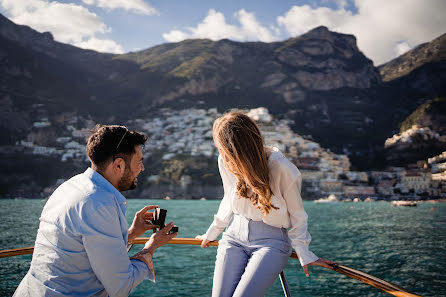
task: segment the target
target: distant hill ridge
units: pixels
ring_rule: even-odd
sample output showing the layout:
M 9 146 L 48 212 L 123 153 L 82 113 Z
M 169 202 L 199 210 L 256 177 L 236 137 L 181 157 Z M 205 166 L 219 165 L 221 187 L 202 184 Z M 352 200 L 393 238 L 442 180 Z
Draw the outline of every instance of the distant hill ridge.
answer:
M 446 34 L 443 34 L 430 42 L 421 44 L 417 46 L 413 49 L 390 61 L 378 67 L 379 68 L 383 81 L 390 81 L 399 78 L 408 74 L 414 70 L 428 63 L 434 63 L 444 61 L 446 60 Z

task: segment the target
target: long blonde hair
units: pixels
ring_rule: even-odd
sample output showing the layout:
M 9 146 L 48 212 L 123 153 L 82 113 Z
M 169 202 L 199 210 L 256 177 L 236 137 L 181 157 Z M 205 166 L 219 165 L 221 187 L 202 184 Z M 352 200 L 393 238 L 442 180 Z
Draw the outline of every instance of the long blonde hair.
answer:
M 213 127 L 213 140 L 222 157 L 226 168 L 236 176 L 237 180 L 236 188 L 239 198 L 244 198 L 249 199 L 251 203 L 261 211 L 263 215 L 266 215 L 273 209 L 279 209 L 271 204 L 271 198 L 272 192 L 269 183 L 268 157 L 265 151 L 263 138 L 257 125 L 250 117 L 240 112 L 232 111 L 215 120 Z

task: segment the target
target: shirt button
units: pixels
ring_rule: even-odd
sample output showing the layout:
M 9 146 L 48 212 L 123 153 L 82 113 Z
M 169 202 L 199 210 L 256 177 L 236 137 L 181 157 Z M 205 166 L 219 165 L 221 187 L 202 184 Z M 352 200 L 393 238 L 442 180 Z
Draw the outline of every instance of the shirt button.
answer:
M 121 204 L 126 205 L 127 203 L 127 201 L 125 201 Z

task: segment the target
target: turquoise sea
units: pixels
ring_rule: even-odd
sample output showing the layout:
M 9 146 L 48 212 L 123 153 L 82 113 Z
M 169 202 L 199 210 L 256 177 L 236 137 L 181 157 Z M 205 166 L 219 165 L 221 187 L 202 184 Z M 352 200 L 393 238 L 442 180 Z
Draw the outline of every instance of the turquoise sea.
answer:
M 309 230 L 313 239 L 310 249 L 319 256 L 332 260 L 394 283 L 422 296 L 446 296 L 446 203 L 419 203 L 418 207 L 392 207 L 388 202 L 359 203 L 316 204 L 305 201 L 304 205 L 309 217 Z M 205 249 L 195 246 L 168 245 L 157 250 L 154 258 L 156 273 L 156 285 L 146 280 L 137 287 L 130 296 L 210 296 L 216 248 L 212 247 Z M 305 277 L 297 260 L 290 259 L 285 272 L 293 296 L 390 296 L 382 291 L 340 274 L 320 267 L 310 267 L 310 278 Z M 0 250 L 33 245 L 44 200 L 23 199 L 25 200 L 0 200 Z M 156 204 L 168 210 L 168 221 L 174 221 L 180 228 L 179 237 L 194 237 L 205 232 L 219 206 L 219 201 L 164 200 L 131 199 L 129 203 L 127 215 L 130 224 L 135 212 L 145 205 Z M 0 296 L 11 296 L 28 269 L 31 255 L 0 259 Z M 284 296 L 278 279 L 269 290 L 266 296 Z M 131 255 L 143 246 L 137 245 L 130 251 Z

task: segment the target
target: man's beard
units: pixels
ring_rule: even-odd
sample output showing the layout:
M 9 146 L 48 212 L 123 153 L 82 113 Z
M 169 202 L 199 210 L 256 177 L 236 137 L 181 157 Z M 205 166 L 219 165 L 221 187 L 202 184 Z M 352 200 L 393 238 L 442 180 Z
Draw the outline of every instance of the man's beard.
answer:
M 136 188 L 137 184 L 137 179 L 135 178 L 132 179 L 131 172 L 130 168 L 128 168 L 126 167 L 123 177 L 119 180 L 118 185 L 119 191 L 123 191 L 132 190 Z

